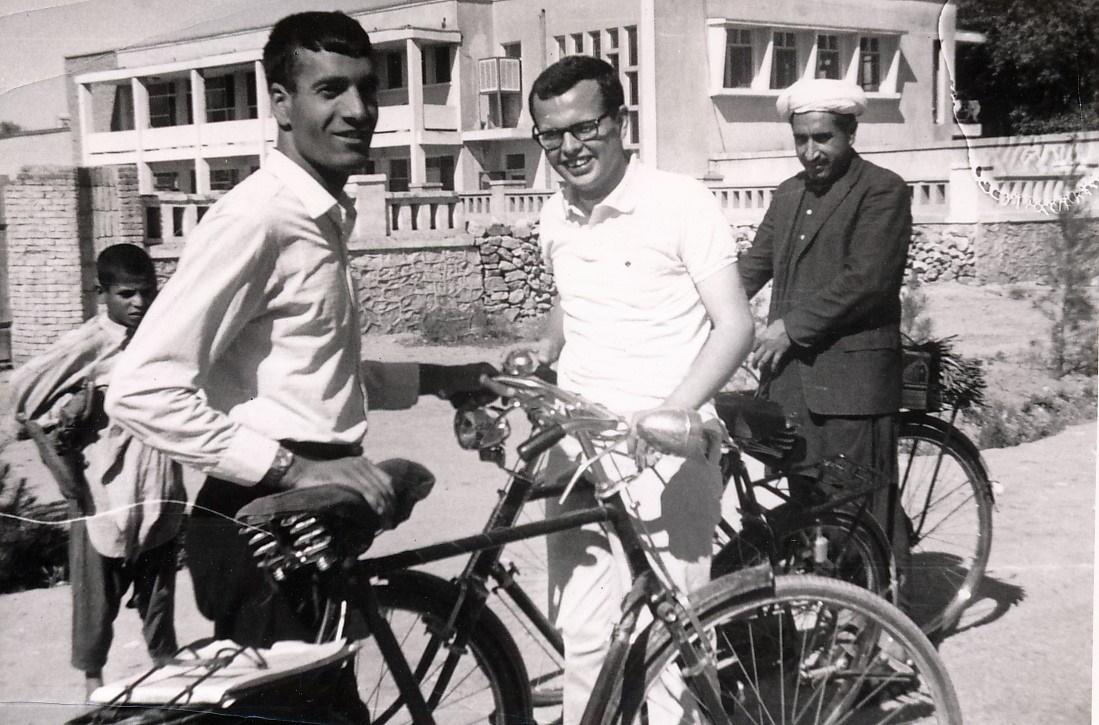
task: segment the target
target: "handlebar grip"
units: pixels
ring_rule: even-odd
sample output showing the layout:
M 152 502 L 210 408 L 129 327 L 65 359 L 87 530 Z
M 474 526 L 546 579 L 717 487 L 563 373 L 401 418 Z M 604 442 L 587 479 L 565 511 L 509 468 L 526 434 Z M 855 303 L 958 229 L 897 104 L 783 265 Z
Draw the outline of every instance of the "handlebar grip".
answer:
M 549 449 L 565 437 L 566 433 L 563 427 L 559 424 L 552 424 L 536 433 L 517 447 L 517 454 L 520 459 L 527 462 Z

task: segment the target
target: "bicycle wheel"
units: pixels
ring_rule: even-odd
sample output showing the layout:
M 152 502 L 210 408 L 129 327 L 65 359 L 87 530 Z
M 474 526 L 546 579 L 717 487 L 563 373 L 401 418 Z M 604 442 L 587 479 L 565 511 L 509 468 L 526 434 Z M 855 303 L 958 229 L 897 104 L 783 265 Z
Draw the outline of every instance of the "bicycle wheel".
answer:
M 929 722 L 952 725 L 962 722 L 959 704 L 947 672 L 929 640 L 904 614 L 879 596 L 846 582 L 810 575 L 776 576 L 772 587 L 749 591 L 735 575 L 716 580 L 692 596 L 692 603 L 701 625 L 702 635 L 716 653 L 716 678 L 727 720 L 738 725 L 752 723 L 827 723 L 831 725 L 897 722 Z M 663 626 L 655 626 L 634 645 L 645 652 L 633 654 L 632 663 L 643 663 L 645 691 L 677 663 L 678 647 Z M 607 723 L 640 722 L 638 707 L 642 697 L 627 684 L 623 697 L 608 710 Z M 688 710 L 701 707 L 689 691 L 680 699 Z M 653 722 L 655 703 L 647 704 L 649 720 Z M 623 681 L 629 683 L 634 672 L 627 670 Z
M 522 659 L 512 639 L 498 618 L 489 609 L 483 609 L 464 648 L 452 647 L 451 616 L 459 596 L 457 586 L 436 577 L 418 572 L 405 572 L 375 587 L 380 607 L 413 672 L 419 674 L 422 692 L 438 724 L 486 723 L 512 725 L 532 722 L 528 682 Z M 356 677 L 361 698 L 370 711 L 371 723 L 397 725 L 413 722 L 385 662 L 372 637 L 361 640 L 356 663 Z M 447 677 L 448 659 L 457 656 L 456 665 Z
M 891 564 L 884 534 L 874 520 L 837 510 L 823 513 L 814 517 L 799 516 L 775 525 L 775 535 L 780 544 L 776 573 L 797 574 L 815 574 L 848 582 L 883 596 L 891 597 L 892 588 Z
M 750 566 L 771 561 L 777 574 L 814 574 L 846 581 L 892 599 L 894 592 L 891 562 L 885 535 L 872 519 L 839 510 L 826 512 L 810 517 L 799 514 L 792 505 L 783 505 L 773 510 L 768 516 L 769 525 L 755 524 L 738 533 L 723 532 L 721 536 L 715 535 L 715 552 L 711 567 L 712 579 Z
M 928 633 L 953 627 L 980 585 L 989 557 L 992 537 L 992 490 L 985 467 L 975 446 L 947 422 L 926 414 L 905 414 L 901 418 L 898 436 L 898 471 L 900 498 L 906 516 L 912 555 L 907 577 L 905 602 L 911 616 Z

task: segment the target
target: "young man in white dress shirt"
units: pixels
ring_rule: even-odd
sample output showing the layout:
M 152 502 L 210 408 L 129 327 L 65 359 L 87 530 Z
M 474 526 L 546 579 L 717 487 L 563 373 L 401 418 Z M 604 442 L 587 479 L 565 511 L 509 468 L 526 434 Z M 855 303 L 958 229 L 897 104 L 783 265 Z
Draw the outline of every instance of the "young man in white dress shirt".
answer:
M 261 647 L 283 639 L 311 639 L 315 634 L 309 603 L 279 590 L 256 568 L 232 517 L 249 500 L 280 490 L 339 482 L 356 487 L 383 517 L 395 503 L 391 479 L 362 454 L 368 393 L 373 407 L 411 406 L 420 392 L 445 393 L 476 377 L 479 366 L 459 366 L 456 383 L 441 366 L 377 365 L 361 371 L 361 336 L 355 289 L 346 244 L 354 223 L 353 202 L 343 191 L 348 175 L 364 167 L 378 115 L 377 82 L 369 37 L 357 21 L 339 12 L 306 12 L 283 18 L 274 26 L 262 56 L 278 128 L 277 145 L 260 168 L 216 203 L 189 237 L 178 268 L 120 361 L 106 403 L 111 417 L 146 442 L 209 476 L 196 499 L 185 550 L 200 611 L 215 622 L 215 636 Z
M 557 361 L 558 384 L 604 405 L 627 418 L 646 410 L 662 407 L 697 409 L 706 421 L 717 422 L 710 400 L 750 351 L 753 324 L 736 265 L 736 250 L 729 226 L 712 194 L 699 182 L 682 175 L 663 172 L 629 158 L 623 147 L 628 121 L 621 84 L 612 66 L 589 56 L 569 56 L 546 69 L 533 83 L 529 100 L 536 138 L 565 185 L 542 209 L 540 232 L 544 258 L 554 273 L 558 294 L 540 350 L 542 362 Z M 578 723 L 600 667 L 628 585 L 628 570 L 619 546 L 601 527 L 592 525 L 583 537 L 571 533 L 552 537 L 549 543 L 551 595 L 566 644 L 564 723 Z M 675 586 L 687 592 L 708 581 L 713 529 L 720 518 L 721 483 L 715 455 L 694 460 L 664 456 L 628 486 L 628 493 Z M 698 715 L 682 697 L 682 680 L 670 672 L 648 697 L 649 723 L 688 722 Z M 563 507 L 591 505 L 575 492 Z

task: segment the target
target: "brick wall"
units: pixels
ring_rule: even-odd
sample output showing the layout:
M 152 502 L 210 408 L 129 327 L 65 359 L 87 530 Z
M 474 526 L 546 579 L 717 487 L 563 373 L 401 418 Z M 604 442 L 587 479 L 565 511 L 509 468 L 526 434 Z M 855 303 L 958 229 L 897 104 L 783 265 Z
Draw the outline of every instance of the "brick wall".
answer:
M 80 324 L 94 311 L 91 285 L 80 240 L 85 237 L 78 193 L 78 173 L 76 169 L 63 167 L 28 167 L 12 182 L 3 187 L 9 257 L 9 278 L 12 319 L 12 358 L 17 363 L 43 350 L 62 333 Z
M 2 187 L 7 230 L 9 286 L 12 323 L 12 359 L 16 364 L 45 349 L 62 333 L 77 326 L 96 312 L 94 259 L 99 251 L 113 243 L 142 243 L 144 239 L 144 214 L 138 193 L 136 167 L 79 169 L 68 167 L 25 167 L 16 179 Z

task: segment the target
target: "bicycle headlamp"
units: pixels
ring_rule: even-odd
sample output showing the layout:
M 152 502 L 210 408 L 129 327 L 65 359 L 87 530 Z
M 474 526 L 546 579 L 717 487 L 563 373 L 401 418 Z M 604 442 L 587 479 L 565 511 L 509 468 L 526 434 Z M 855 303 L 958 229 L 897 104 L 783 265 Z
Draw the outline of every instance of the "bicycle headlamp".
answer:
M 461 448 L 469 450 L 481 450 L 494 447 L 502 443 L 510 433 L 510 426 L 506 418 L 501 415 L 494 415 L 489 411 L 482 408 L 472 410 L 456 412 L 454 420 L 454 432 L 458 443 Z

